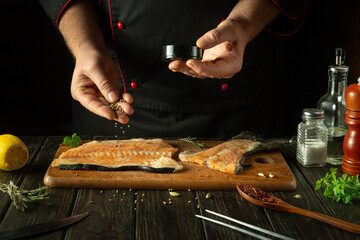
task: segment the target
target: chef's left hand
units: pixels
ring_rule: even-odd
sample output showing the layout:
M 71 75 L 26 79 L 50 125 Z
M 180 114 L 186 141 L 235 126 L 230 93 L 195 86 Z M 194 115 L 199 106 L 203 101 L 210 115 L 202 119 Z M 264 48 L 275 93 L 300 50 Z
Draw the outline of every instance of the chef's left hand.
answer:
M 199 48 L 204 49 L 204 52 L 202 61 L 191 59 L 186 61 L 182 60 L 175 60 L 169 64 L 169 69 L 175 72 L 181 72 L 187 75 L 198 78 L 230 78 L 235 74 L 241 70 L 243 62 L 243 58 L 245 47 L 249 40 L 248 34 L 246 34 L 244 23 L 239 19 L 227 19 L 219 24 L 218 27 L 208 32 L 198 39 L 196 44 Z

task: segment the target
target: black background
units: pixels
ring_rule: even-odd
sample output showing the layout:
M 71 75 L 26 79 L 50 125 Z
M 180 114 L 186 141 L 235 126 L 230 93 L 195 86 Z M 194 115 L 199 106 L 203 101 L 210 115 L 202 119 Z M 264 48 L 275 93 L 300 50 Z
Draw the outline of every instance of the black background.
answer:
M 70 84 L 74 63 L 60 35 L 54 27 L 37 1 L 33 0 L 3 0 L 0 9 L 0 27 L 1 34 L 0 43 L 1 53 L 0 76 L 1 81 L 0 110 L 0 134 L 10 133 L 17 135 L 67 135 L 72 133 L 71 124 L 71 105 Z M 343 47 L 347 53 L 346 64 L 350 67 L 349 84 L 354 83 L 360 75 L 360 0 L 312 0 L 307 8 L 305 22 L 301 29 L 294 35 L 287 37 L 282 37 L 287 51 L 285 58 L 287 65 L 282 67 L 287 80 L 292 84 L 290 91 L 283 100 L 287 102 L 288 119 L 290 127 L 287 134 L 291 136 L 296 134 L 296 126 L 301 120 L 301 110 L 306 107 L 316 107 L 318 99 L 327 92 L 327 66 L 334 63 L 333 51 L 334 47 Z M 260 124 L 267 119 L 258 119 Z

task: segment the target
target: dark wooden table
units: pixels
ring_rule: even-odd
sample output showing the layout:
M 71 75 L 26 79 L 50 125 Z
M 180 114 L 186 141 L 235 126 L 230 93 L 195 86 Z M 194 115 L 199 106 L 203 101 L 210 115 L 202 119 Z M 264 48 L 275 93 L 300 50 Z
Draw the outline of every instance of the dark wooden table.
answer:
M 82 189 L 52 188 L 48 190 L 50 198 L 29 204 L 24 213 L 16 209 L 7 195 L 0 193 L 0 231 L 10 230 L 23 226 L 44 222 L 89 211 L 90 215 L 84 220 L 70 227 L 51 233 L 38 236 L 32 239 L 181 239 L 250 239 L 250 237 L 239 232 L 198 219 L 195 214 L 209 216 L 204 209 L 209 209 L 251 224 L 297 239 L 360 239 L 360 235 L 353 234 L 307 217 L 265 209 L 254 205 L 241 198 L 236 191 L 178 191 L 180 197 L 172 197 L 167 190 L 106 189 Z M 326 166 L 322 168 L 304 168 L 296 162 L 294 148 L 285 149 L 283 153 L 297 181 L 297 190 L 292 192 L 274 192 L 273 194 L 295 206 L 328 215 L 354 223 L 360 224 L 360 201 L 355 202 L 353 206 L 337 203 L 323 197 L 322 191 L 314 192 L 315 182 L 326 174 L 332 166 Z M 0 183 L 6 183 L 11 181 L 25 189 L 34 189 L 43 184 L 43 177 L 63 137 L 21 137 L 29 149 L 31 158 L 24 168 L 15 172 L 0 171 Z M 299 193 L 303 198 L 297 199 L 293 197 Z M 212 198 L 206 198 L 207 193 L 211 194 Z M 83 137 L 83 139 L 92 139 L 92 137 Z M 172 204 L 163 204 L 169 202 L 170 198 Z

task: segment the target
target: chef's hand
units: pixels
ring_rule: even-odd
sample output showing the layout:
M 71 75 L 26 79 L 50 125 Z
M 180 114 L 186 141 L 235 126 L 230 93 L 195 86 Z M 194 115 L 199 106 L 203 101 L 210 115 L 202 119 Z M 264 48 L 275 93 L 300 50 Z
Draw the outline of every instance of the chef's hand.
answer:
M 115 67 L 111 59 L 107 53 L 102 53 L 88 48 L 83 50 L 78 51 L 76 62 L 71 85 L 71 93 L 73 98 L 81 103 L 85 108 L 98 115 L 108 119 L 117 121 L 124 124 L 128 122 L 130 117 L 126 116 L 133 114 L 134 110 L 130 104 L 134 101 L 132 97 L 129 93 L 121 93 L 118 89 L 118 75 Z M 115 103 L 122 107 L 126 114 L 123 114 L 120 110 L 114 111 L 104 104 L 108 102 Z M 120 102 L 120 99 L 124 99 L 126 102 Z
M 202 49 L 204 49 L 203 60 L 193 60 L 193 59 L 185 61 L 181 60 L 175 60 L 169 64 L 169 69 L 175 72 L 181 72 L 187 75 L 198 78 L 230 78 L 235 74 L 241 70 L 243 62 L 243 58 L 245 47 L 248 41 L 243 25 L 240 21 L 233 19 L 229 19 L 220 23 L 218 27 L 208 32 L 196 41 L 197 46 Z
M 176 60 L 169 64 L 169 69 L 175 72 L 181 72 L 187 75 L 198 78 L 230 78 L 235 74 L 241 70 L 243 63 L 243 58 L 246 45 L 253 38 L 281 12 L 271 1 L 257 0 L 240 0 L 235 6 L 226 20 L 222 22 L 214 29 L 208 32 L 198 39 L 196 44 L 199 48 L 204 49 L 203 60 L 186 60 L 188 61 Z

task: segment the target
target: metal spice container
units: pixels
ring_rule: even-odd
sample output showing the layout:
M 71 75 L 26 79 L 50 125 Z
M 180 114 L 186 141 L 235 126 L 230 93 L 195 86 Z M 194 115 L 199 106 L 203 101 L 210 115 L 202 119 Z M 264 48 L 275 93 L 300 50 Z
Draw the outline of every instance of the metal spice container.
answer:
M 303 122 L 299 123 L 298 128 L 297 141 L 297 145 L 296 158 L 299 163 L 306 167 L 320 167 L 325 165 L 326 163 L 327 143 L 328 133 L 327 129 L 324 123 L 324 111 L 319 109 L 308 108 L 303 110 L 302 116 Z

